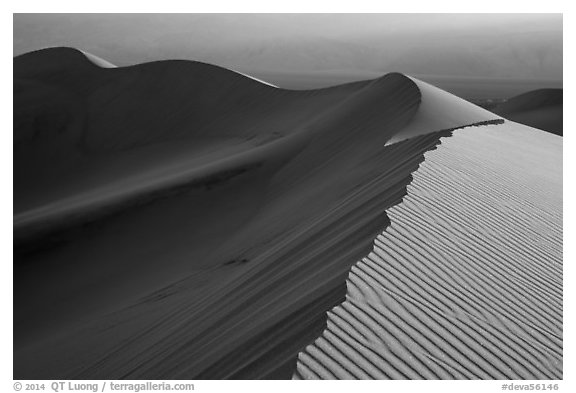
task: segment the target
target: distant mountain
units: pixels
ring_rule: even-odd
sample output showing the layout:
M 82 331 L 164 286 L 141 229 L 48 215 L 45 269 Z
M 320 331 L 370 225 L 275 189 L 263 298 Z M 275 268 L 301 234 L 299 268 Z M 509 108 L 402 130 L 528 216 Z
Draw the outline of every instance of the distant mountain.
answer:
M 191 14 L 105 15 L 99 14 L 55 15 L 14 15 L 14 53 L 18 54 L 48 46 L 77 46 L 121 66 L 155 60 L 176 58 L 208 62 L 250 73 L 254 71 L 299 72 L 350 70 L 382 73 L 399 71 L 412 74 L 562 79 L 562 16 L 554 15 L 548 17 L 523 15 L 509 16 L 431 15 L 301 15 L 229 15 Z

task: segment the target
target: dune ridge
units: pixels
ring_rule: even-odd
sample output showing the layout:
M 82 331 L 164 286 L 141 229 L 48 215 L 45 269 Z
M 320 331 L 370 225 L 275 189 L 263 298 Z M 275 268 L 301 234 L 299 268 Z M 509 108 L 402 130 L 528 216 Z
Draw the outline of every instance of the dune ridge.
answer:
M 426 153 L 426 158 L 410 184 L 404 201 L 388 210 L 392 224 L 375 240 L 373 251 L 353 267 L 347 281 L 347 300 L 329 313 L 328 326 L 323 335 L 299 355 L 296 379 L 562 379 L 562 145 L 560 137 L 507 121 L 502 125 L 456 131 L 434 151 Z
M 424 96 L 417 82 L 398 72 L 377 79 L 310 91 L 292 91 L 272 87 L 220 67 L 189 61 L 164 61 L 117 68 L 101 68 L 81 52 L 70 48 L 51 48 L 14 58 L 15 94 L 15 204 L 14 377 L 21 379 L 45 378 L 136 379 L 290 378 L 296 366 L 296 354 L 317 337 L 326 325 L 326 311 L 345 300 L 345 281 L 351 264 L 369 253 L 373 240 L 390 222 L 385 211 L 402 201 L 413 175 L 428 152 L 455 129 L 471 124 L 502 123 L 498 116 L 489 119 L 460 100 L 457 105 L 469 109 L 469 115 L 450 119 L 451 107 L 424 103 L 429 100 L 447 101 L 443 93 L 429 86 Z M 420 117 L 428 116 L 427 130 L 420 120 L 412 133 L 411 122 Z M 420 109 L 425 105 L 438 111 L 437 119 Z M 387 144 L 395 135 L 403 134 L 395 143 Z

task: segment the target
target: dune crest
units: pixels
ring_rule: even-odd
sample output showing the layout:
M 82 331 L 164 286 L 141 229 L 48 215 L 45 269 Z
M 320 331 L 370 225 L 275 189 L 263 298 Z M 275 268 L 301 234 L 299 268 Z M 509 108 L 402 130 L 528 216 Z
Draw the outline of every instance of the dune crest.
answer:
M 394 143 L 420 135 L 428 133 L 432 130 L 454 130 L 465 127 L 476 125 L 497 124 L 503 122 L 503 119 L 486 110 L 416 78 L 410 77 L 417 86 L 422 96 L 421 103 L 418 111 L 406 128 L 392 137 L 388 142 L 388 145 Z
M 329 312 L 327 330 L 300 354 L 295 379 L 561 379 L 563 374 L 562 287 L 562 139 L 542 131 L 510 122 L 501 125 L 457 130 L 435 150 L 426 153 L 426 159 L 414 176 L 403 202 L 388 209 L 391 225 L 375 240 L 372 252 L 353 266 L 347 279 L 347 300 Z
M 497 116 L 487 119 L 484 113 L 470 111 L 455 118 L 444 112 L 450 108 L 438 106 L 438 119 L 427 132 L 423 118 L 432 119 L 435 99 L 447 101 L 444 92 L 429 86 L 424 94 L 418 82 L 396 72 L 377 79 L 316 90 L 294 91 L 272 87 L 220 67 L 191 61 L 164 61 L 117 68 L 103 68 L 74 48 L 52 48 L 14 58 L 15 95 L 14 221 L 15 255 L 14 377 L 21 379 L 44 378 L 139 379 L 291 378 L 298 353 L 324 330 L 327 311 L 345 300 L 345 282 L 350 266 L 370 252 L 373 240 L 390 222 L 385 211 L 400 202 L 426 151 L 433 149 L 453 129 L 486 121 L 501 122 Z M 403 137 L 386 146 L 397 134 Z
M 102 68 L 116 68 L 117 66 L 106 60 L 91 53 L 81 50 L 82 53 L 93 63 L 98 66 Z

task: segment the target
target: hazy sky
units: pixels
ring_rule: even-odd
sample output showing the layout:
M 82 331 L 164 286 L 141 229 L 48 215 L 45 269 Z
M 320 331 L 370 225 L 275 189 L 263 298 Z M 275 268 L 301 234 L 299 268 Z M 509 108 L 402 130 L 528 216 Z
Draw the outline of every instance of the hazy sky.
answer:
M 119 65 L 125 65 L 148 61 L 176 58 L 209 62 L 248 72 L 259 70 L 286 72 L 311 72 L 333 70 L 347 70 L 379 73 L 397 71 L 415 74 L 544 78 L 562 80 L 562 16 L 558 14 L 15 14 L 14 19 L 14 55 L 49 46 L 71 46 L 83 49 Z

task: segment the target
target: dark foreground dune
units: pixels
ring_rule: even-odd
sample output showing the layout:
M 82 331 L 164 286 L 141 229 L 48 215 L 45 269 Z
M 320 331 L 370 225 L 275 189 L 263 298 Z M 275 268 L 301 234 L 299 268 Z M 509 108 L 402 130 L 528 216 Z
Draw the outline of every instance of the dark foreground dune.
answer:
M 549 88 L 530 91 L 511 98 L 494 108 L 493 112 L 507 119 L 532 127 L 547 131 L 553 134 L 563 136 L 563 89 L 553 89 Z
M 55 48 L 22 55 L 14 59 L 14 248 L 14 378 L 157 379 L 292 378 L 299 352 L 321 335 L 326 325 L 326 312 L 346 300 L 346 281 L 351 265 L 371 252 L 374 238 L 390 224 L 386 211 L 401 202 L 424 155 L 455 129 L 475 124 L 470 133 L 502 123 L 501 118 L 419 81 L 400 74 L 389 74 L 377 79 L 310 91 L 291 91 L 271 87 L 220 67 L 188 61 L 165 61 L 112 69 L 74 49 Z

